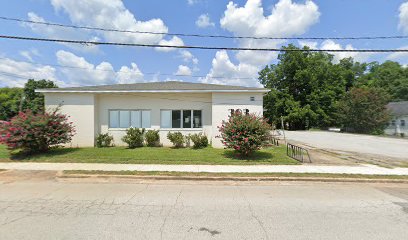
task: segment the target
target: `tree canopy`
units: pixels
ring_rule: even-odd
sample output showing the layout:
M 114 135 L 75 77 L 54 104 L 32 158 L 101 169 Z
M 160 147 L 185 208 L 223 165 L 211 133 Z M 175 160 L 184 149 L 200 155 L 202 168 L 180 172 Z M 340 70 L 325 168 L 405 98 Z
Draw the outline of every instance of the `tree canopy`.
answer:
M 48 88 L 55 88 L 59 87 L 52 81 L 48 80 L 37 80 L 29 79 L 23 88 L 0 88 L 0 120 L 8 120 L 17 114 L 20 110 L 23 111 L 30 109 L 34 113 L 40 113 L 44 112 L 44 98 L 43 94 L 35 92 L 35 89 Z
M 376 91 L 375 94 L 381 94 L 381 99 L 387 99 L 391 101 L 408 100 L 408 69 L 395 62 L 388 61 L 381 64 L 375 62 L 369 63 L 362 63 L 356 62 L 351 58 L 345 58 L 334 64 L 333 55 L 323 52 L 295 51 L 287 51 L 279 53 L 278 63 L 267 66 L 259 72 L 259 82 L 271 90 L 264 98 L 265 115 L 273 123 L 279 126 L 281 116 L 290 129 L 295 130 L 313 128 L 324 128 L 332 126 L 344 126 L 350 123 L 342 122 L 338 114 L 345 114 L 340 112 L 339 103 L 353 88 L 382 88 L 384 91 Z M 299 49 L 293 45 L 288 45 L 282 49 Z M 383 108 L 386 103 L 381 102 Z M 372 92 L 364 92 L 368 94 Z

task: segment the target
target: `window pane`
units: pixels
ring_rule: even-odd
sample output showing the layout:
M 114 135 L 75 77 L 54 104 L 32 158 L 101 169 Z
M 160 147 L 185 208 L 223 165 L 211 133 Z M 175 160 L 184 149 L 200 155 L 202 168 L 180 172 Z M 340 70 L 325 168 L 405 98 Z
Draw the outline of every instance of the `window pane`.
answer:
M 201 128 L 202 126 L 202 111 L 200 110 L 194 110 L 193 113 L 193 127 L 196 128 Z
M 172 128 L 180 128 L 181 126 L 181 110 L 172 110 Z
M 119 127 L 122 128 L 129 128 L 130 120 L 130 115 L 129 111 L 119 111 Z
M 112 128 L 118 128 L 119 126 L 119 112 L 117 111 L 109 111 L 109 127 Z
M 171 128 L 171 117 L 172 111 L 170 110 L 162 110 L 161 113 L 161 127 L 164 128 Z
M 139 111 L 131 111 L 131 126 L 137 128 L 141 128 L 141 112 Z
M 191 110 L 183 110 L 183 128 L 191 128 L 191 123 L 192 119 L 191 114 Z
M 149 128 L 151 127 L 151 123 L 150 112 L 151 111 L 146 110 L 142 111 L 142 128 Z

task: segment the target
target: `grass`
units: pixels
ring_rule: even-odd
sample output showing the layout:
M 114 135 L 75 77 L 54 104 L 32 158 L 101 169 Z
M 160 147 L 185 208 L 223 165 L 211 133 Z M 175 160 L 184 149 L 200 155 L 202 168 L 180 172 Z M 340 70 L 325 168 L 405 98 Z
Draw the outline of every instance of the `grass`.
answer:
M 286 150 L 283 146 L 279 147 L 269 148 L 258 151 L 248 158 L 239 158 L 233 150 L 216 149 L 211 147 L 200 149 L 182 148 L 178 149 L 163 147 L 145 147 L 134 149 L 128 149 L 124 147 L 96 148 L 61 148 L 53 149 L 46 153 L 31 155 L 27 156 L 19 153 L 10 154 L 4 146 L 0 144 L 0 161 L 5 162 L 15 161 L 24 162 L 47 162 L 70 163 L 102 163 L 135 164 L 179 164 L 228 165 L 248 165 L 261 164 L 278 165 L 276 164 L 289 165 L 300 164 L 299 162 L 286 156 Z
M 76 170 L 67 170 L 63 173 L 69 175 L 75 174 L 98 175 L 120 175 L 127 176 L 125 175 L 136 176 L 163 176 L 186 177 L 251 177 L 291 177 L 314 178 L 341 178 L 364 179 L 408 179 L 408 176 L 392 175 L 374 175 L 352 174 L 341 174 L 319 173 L 213 173 L 203 172 L 199 173 L 185 172 L 174 172 L 152 171 L 98 171 Z

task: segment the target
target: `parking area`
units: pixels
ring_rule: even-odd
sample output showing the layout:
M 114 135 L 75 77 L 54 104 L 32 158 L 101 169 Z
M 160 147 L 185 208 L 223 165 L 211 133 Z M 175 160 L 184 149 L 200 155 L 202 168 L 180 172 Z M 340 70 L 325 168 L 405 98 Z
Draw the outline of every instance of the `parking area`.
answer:
M 342 133 L 319 131 L 285 131 L 285 136 L 289 142 L 298 142 L 311 147 L 338 152 L 342 152 L 355 153 L 359 155 L 375 155 L 395 159 L 408 161 L 408 139 L 403 139 L 386 137 L 365 135 Z

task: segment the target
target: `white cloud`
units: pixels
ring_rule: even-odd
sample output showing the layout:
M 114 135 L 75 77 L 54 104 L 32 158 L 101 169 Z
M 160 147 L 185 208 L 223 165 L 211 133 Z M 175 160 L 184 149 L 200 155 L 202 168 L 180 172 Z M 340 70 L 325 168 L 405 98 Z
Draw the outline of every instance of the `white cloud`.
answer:
M 274 37 L 288 37 L 305 33 L 311 26 L 318 22 L 320 14 L 318 7 L 313 1 L 307 1 L 303 4 L 296 3 L 291 0 L 281 0 L 277 3 L 273 7 L 270 15 L 264 16 L 264 11 L 261 0 L 248 0 L 244 7 L 240 7 L 232 2 L 229 3 L 223 17 L 220 21 L 221 27 L 231 32 L 236 36 Z M 277 53 L 267 52 L 260 53 L 255 51 L 241 51 L 237 53 L 237 58 L 242 62 L 255 65 L 264 65 L 268 63 L 273 59 L 277 57 Z M 239 41 L 241 47 L 252 47 L 263 48 L 263 47 L 276 48 L 285 41 L 269 40 L 256 40 L 246 39 Z
M 207 28 L 205 27 L 215 26 L 215 23 L 211 21 L 209 15 L 207 14 L 203 14 L 199 16 L 195 23 L 196 25 L 197 26 L 201 28 Z
M 168 28 L 161 19 L 156 18 L 145 21 L 137 20 L 133 14 L 126 8 L 121 0 L 111 0 L 107 1 L 101 0 L 78 0 L 74 1 L 70 0 L 51 0 L 51 2 L 56 11 L 63 11 L 68 14 L 71 21 L 76 24 L 94 27 L 109 28 L 136 31 L 168 32 Z M 144 34 L 121 33 L 113 32 L 100 32 L 96 32 L 109 41 L 127 42 L 138 43 L 153 44 L 157 43 L 162 39 L 164 35 Z
M 310 48 L 311 49 L 317 49 L 318 45 L 318 42 L 311 41 L 307 41 L 299 40 L 298 42 L 301 47 L 302 48 L 306 46 Z
M 131 67 L 122 66 L 118 72 L 115 71 L 111 63 L 107 62 L 102 62 L 98 65 L 91 64 L 84 58 L 67 51 L 60 50 L 56 54 L 59 65 L 63 65 L 72 66 L 76 68 L 61 68 L 61 73 L 66 79 L 69 85 L 79 86 L 82 85 L 99 85 L 104 84 L 127 83 L 144 82 L 143 75 L 135 63 L 131 63 Z
M 398 61 L 402 64 L 408 64 L 408 53 L 406 52 L 396 52 L 389 54 L 386 58 L 387 60 Z M 407 46 L 399 48 L 400 49 L 408 49 L 408 46 Z
M 179 75 L 183 75 L 190 76 L 192 73 L 191 69 L 187 66 L 183 65 L 179 65 L 178 68 L 177 72 L 174 74 Z
M 96 41 L 100 39 L 92 35 L 91 32 L 79 29 L 64 28 L 60 27 L 44 25 L 37 24 L 31 23 L 24 23 L 23 25 L 30 28 L 34 32 L 41 35 L 51 38 L 70 39 L 81 39 L 83 40 Z M 61 43 L 64 45 L 76 50 L 87 52 L 97 52 L 99 48 L 95 45 L 84 45 Z M 43 22 L 47 21 L 45 19 L 32 12 L 27 13 L 29 21 Z
M 399 8 L 399 29 L 403 31 L 406 34 L 408 34 L 408 2 L 404 2 L 406 3 L 401 4 Z
M 180 50 L 180 55 L 179 55 L 183 60 L 183 61 L 188 63 L 189 62 L 194 63 L 192 64 L 197 65 L 199 61 L 190 51 L 184 50 Z
M 199 0 L 187 0 L 188 5 L 193 5 L 199 2 Z
M 353 52 L 330 52 L 330 54 L 334 55 L 333 61 L 334 63 L 338 63 L 341 59 L 346 58 L 352 57 L 355 61 L 362 62 L 366 61 L 369 57 L 373 55 L 373 53 Z M 321 43 L 321 49 L 326 50 L 332 49 L 337 50 L 343 50 L 341 49 L 350 50 L 355 50 L 355 48 L 350 44 L 348 44 L 344 47 L 337 43 L 332 40 L 326 40 Z
M 55 73 L 56 73 L 56 69 L 50 66 L 43 66 L 35 64 L 24 62 L 17 61 L 5 57 L 0 59 L 0 86 L 17 87 L 23 87 L 25 83 L 26 83 L 28 79 L 44 79 L 51 80 L 55 82 L 60 86 L 65 86 L 63 82 L 57 80 Z
M 27 50 L 23 50 L 19 51 L 19 54 L 25 58 L 30 61 L 33 61 L 33 57 L 35 56 L 39 57 L 40 55 L 39 51 L 37 49 L 33 48 L 34 49 Z
M 176 36 L 172 36 L 174 37 L 169 40 L 162 39 L 159 43 L 159 45 L 167 45 L 180 46 L 184 46 L 184 43 L 182 39 Z M 156 50 L 159 51 L 164 52 L 168 52 L 176 50 L 176 48 L 162 47 L 156 47 Z
M 199 80 L 204 83 L 225 84 L 233 85 L 254 86 L 260 86 L 257 80 L 257 75 L 259 68 L 249 64 L 242 63 L 236 64 L 232 63 L 226 51 L 222 50 L 223 51 L 217 51 L 215 57 L 212 61 L 212 67 L 210 71 L 205 78 Z
M 303 3 L 297 3 L 291 0 L 279 0 L 273 7 L 270 14 L 265 16 L 261 0 L 248 0 L 244 6 L 240 7 L 231 1 L 228 4 L 220 23 L 221 27 L 231 32 L 236 36 L 275 37 L 289 37 L 305 33 L 310 27 L 318 22 L 320 15 L 318 6 L 312 0 L 307 0 Z M 257 79 L 258 71 L 277 57 L 277 53 L 273 52 L 245 51 L 238 51 L 235 56 L 240 63 L 234 64 L 231 62 L 227 53 L 223 51 L 218 51 L 212 63 L 212 68 L 204 81 L 252 86 L 259 86 Z M 278 48 L 286 41 L 280 40 L 265 40 L 243 39 L 238 41 L 240 47 L 251 48 Z M 220 74 L 229 77 L 235 77 L 240 78 L 241 76 L 252 78 L 248 80 L 214 79 L 208 78 Z

